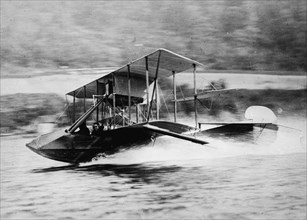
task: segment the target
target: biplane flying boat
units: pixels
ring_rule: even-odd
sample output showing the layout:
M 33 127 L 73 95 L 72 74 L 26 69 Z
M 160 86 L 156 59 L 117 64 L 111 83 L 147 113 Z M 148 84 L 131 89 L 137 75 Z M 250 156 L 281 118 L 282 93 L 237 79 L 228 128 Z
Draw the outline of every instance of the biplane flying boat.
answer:
M 215 126 L 215 128 L 207 129 L 202 128 L 203 123 L 199 122 L 197 110 L 198 100 L 221 94 L 230 91 L 226 89 L 215 89 L 198 94 L 196 85 L 197 79 L 196 69 L 203 64 L 165 49 L 159 49 L 151 53 L 125 65 L 95 80 L 68 93 L 73 99 L 72 125 L 68 128 L 42 135 L 25 145 L 30 149 L 40 155 L 54 160 L 76 164 L 90 161 L 98 156 L 108 156 L 125 149 L 150 143 L 156 138 L 162 135 L 166 135 L 203 145 L 209 144 L 206 141 L 194 135 L 200 133 L 239 131 L 250 131 L 256 126 L 263 128 L 270 126 L 274 127 L 273 120 L 266 120 L 260 119 L 255 121 L 251 109 L 246 111 L 247 121 L 223 123 L 207 123 Z M 173 78 L 173 96 L 172 100 L 174 120 L 170 121 L 160 119 L 159 102 L 159 81 L 169 77 Z M 176 88 L 176 74 L 187 70 L 192 69 L 191 77 L 193 77 L 194 91 L 193 97 L 182 99 L 177 99 Z M 183 101 L 194 101 L 194 108 L 195 126 L 177 123 L 177 104 Z M 88 135 L 80 132 L 82 126 L 86 125 L 87 121 L 93 116 L 105 129 L 98 135 Z M 83 100 L 83 114 L 76 120 L 76 110 L 77 106 L 76 99 Z M 87 100 L 93 100 L 93 104 L 88 109 L 86 104 Z M 275 116 L 272 111 L 260 106 L 271 115 Z

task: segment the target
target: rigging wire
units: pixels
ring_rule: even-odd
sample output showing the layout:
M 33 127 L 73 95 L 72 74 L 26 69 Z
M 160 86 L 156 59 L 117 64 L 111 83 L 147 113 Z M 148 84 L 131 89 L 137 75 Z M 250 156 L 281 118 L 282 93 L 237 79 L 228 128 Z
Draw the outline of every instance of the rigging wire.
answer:
M 56 123 L 57 124 L 60 119 L 61 117 L 62 119 L 62 117 L 66 112 L 66 111 L 69 107 L 69 103 L 67 99 L 67 95 L 65 95 L 66 100 L 66 104 L 64 105 L 64 109 L 61 114 L 57 117 L 54 123 Z M 70 112 L 69 113 L 70 115 Z
M 180 84 L 179 88 L 183 99 L 185 99 L 185 97 L 183 93 L 181 85 Z
M 210 85 L 212 86 L 214 90 L 217 90 L 215 86 L 214 88 L 214 86 L 210 81 L 209 84 Z
M 146 119 L 146 117 L 143 111 L 141 110 L 139 110 L 140 115 L 141 113 L 142 120 L 142 122 L 145 117 Z M 142 106 L 143 109 L 143 105 L 139 105 Z
M 163 91 L 162 93 L 162 97 L 165 107 L 166 108 L 169 120 L 171 120 L 170 112 L 169 112 L 165 99 Z M 162 91 L 161 89 L 160 91 Z

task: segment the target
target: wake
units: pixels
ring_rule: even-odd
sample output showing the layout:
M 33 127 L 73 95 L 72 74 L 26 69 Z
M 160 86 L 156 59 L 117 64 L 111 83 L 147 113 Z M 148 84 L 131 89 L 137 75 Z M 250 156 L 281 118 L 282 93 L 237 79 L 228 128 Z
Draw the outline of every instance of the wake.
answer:
M 176 163 L 174 164 L 189 162 L 193 160 L 211 160 L 219 158 L 244 156 L 245 155 L 277 155 L 299 153 L 306 153 L 306 136 L 302 136 L 302 133 L 297 131 L 284 128 L 280 128 L 276 137 L 276 140 L 270 143 L 259 141 L 254 142 L 236 141 L 232 139 L 223 139 L 223 140 L 212 138 L 206 138 L 205 140 L 211 144 L 205 145 L 201 145 L 166 136 L 158 137 L 155 142 L 133 149 L 127 150 L 106 158 L 100 158 L 97 160 L 90 163 L 91 164 L 127 164 L 150 163 L 162 162 L 165 163 Z

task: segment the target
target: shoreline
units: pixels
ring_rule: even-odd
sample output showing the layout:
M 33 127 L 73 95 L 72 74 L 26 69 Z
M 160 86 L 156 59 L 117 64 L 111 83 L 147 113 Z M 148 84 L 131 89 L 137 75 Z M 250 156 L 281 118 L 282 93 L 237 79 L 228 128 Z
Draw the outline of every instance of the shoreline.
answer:
M 64 98 L 66 93 L 93 81 L 103 76 L 106 72 L 88 74 L 84 72 L 84 73 L 54 74 L 44 76 L 38 75 L 34 77 L 11 78 L 2 78 L 0 81 L 1 85 L 0 96 L 11 95 L 19 93 L 29 94 L 30 93 L 54 93 Z M 200 89 L 204 89 L 211 82 L 221 80 L 225 81 L 227 88 L 248 89 L 276 89 L 295 90 L 307 88 L 307 77 L 304 75 L 272 75 L 257 74 L 253 72 L 254 74 L 243 73 L 245 72 L 237 73 L 209 73 L 198 73 L 197 88 Z M 185 84 L 192 88 L 193 86 L 193 80 L 189 73 L 182 73 L 177 75 L 177 85 L 181 86 Z
M 34 73 L 28 73 L 20 74 L 22 73 L 12 74 L 1 74 L 1 79 L 5 79 L 26 78 L 30 78 L 47 76 L 60 75 L 85 75 L 83 74 L 89 75 L 106 74 L 110 73 L 120 67 L 106 67 L 104 68 L 87 68 L 69 69 L 65 69 L 43 70 L 33 70 Z M 270 75 L 291 76 L 307 76 L 307 72 L 301 71 L 295 71 L 273 70 L 220 70 L 208 69 L 210 70 L 200 70 L 197 74 L 232 74 L 265 75 Z M 189 73 L 189 71 L 181 73 L 182 74 Z M 28 70 L 24 72 L 30 72 Z

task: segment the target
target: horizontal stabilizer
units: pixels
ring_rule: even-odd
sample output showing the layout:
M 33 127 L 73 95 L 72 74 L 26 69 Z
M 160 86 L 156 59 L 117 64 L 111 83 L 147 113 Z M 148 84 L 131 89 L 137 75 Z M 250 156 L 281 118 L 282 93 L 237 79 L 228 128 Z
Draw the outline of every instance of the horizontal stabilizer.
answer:
M 250 106 L 245 112 L 245 118 L 248 120 L 236 122 L 215 122 L 199 123 L 199 125 L 205 124 L 206 125 L 213 125 L 230 126 L 234 127 L 235 126 L 248 126 L 265 128 L 274 130 L 278 130 L 278 125 L 276 124 L 277 118 L 273 111 L 270 109 L 266 107 L 262 106 Z
M 246 128 L 251 127 L 257 127 L 264 128 L 272 130 L 278 130 L 278 125 L 270 122 L 266 123 L 267 122 L 259 122 L 245 121 L 242 121 L 238 122 L 213 122 L 203 123 L 199 123 L 199 125 L 218 125 L 222 126 L 218 128 L 224 127 L 228 127 L 231 126 L 231 128 L 235 129 L 243 126 L 244 127 Z
M 197 95 L 197 99 L 204 99 L 209 98 L 223 94 L 227 93 L 231 91 L 238 90 L 236 89 L 223 89 L 219 90 L 211 90 L 198 94 Z M 175 100 L 178 102 L 187 101 L 189 101 L 194 100 L 194 96 L 192 97 L 188 97 L 180 99 Z
M 229 124 L 234 125 L 236 124 L 241 125 L 254 125 L 269 124 L 273 124 L 271 123 L 264 123 L 266 122 L 260 123 L 254 123 L 251 121 L 241 121 L 237 122 L 203 122 L 205 123 L 200 122 L 199 124 L 214 125 L 231 125 Z
M 166 135 L 189 141 L 200 144 L 208 144 L 208 142 L 192 137 L 181 134 L 180 134 L 173 132 L 170 131 L 166 129 L 164 129 L 154 126 L 147 124 L 146 124 L 142 126 L 152 131 L 165 135 Z

